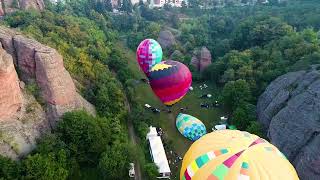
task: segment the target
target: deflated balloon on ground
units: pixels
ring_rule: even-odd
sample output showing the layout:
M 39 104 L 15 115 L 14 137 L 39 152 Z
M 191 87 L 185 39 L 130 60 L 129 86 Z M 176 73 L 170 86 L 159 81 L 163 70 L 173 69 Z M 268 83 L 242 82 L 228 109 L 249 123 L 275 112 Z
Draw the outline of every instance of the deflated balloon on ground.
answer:
M 187 114 L 179 113 L 176 119 L 176 126 L 180 133 L 185 137 L 193 141 L 195 141 L 199 139 L 201 137 L 206 134 L 206 128 L 204 124 L 198 119 L 192 116 Z

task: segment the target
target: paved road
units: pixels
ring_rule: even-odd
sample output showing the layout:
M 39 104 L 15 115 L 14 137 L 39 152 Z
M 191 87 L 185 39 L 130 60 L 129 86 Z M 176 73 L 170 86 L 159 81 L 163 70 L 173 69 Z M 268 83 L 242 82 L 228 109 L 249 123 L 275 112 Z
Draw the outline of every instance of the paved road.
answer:
M 136 145 L 137 145 L 139 141 L 138 140 L 137 136 L 135 134 L 132 121 L 129 117 L 127 120 L 127 122 L 128 130 L 131 142 Z M 142 180 L 141 175 L 141 168 L 140 164 L 138 160 L 135 160 L 134 165 L 135 163 L 135 178 L 133 179 L 138 180 Z M 127 109 L 128 107 L 128 112 L 131 113 L 131 108 L 129 103 L 126 97 L 125 96 L 126 103 Z

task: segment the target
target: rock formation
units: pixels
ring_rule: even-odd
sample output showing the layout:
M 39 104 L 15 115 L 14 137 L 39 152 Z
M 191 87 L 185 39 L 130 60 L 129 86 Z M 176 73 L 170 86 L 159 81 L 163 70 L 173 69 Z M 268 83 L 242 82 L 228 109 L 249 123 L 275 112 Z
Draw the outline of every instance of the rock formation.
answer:
M 167 30 L 163 30 L 165 31 L 161 31 L 158 38 L 158 41 L 162 47 L 163 48 L 169 48 L 173 46 L 176 42 L 175 38 L 171 32 Z
M 201 72 L 206 68 L 212 63 L 211 59 L 212 59 L 210 51 L 205 47 L 201 47 L 203 48 L 199 51 L 200 50 L 195 50 L 194 54 L 191 60 L 190 64 L 194 66 L 197 70 Z
M 2 16 L 6 14 L 11 13 L 19 9 L 23 10 L 27 10 L 32 9 L 40 11 L 44 10 L 45 6 L 44 1 L 42 0 L 3 0 L 1 1 L 0 2 L 0 16 Z
M 17 158 L 26 154 L 34 148 L 36 139 L 56 125 L 56 123 L 62 115 L 66 112 L 78 109 L 84 109 L 90 113 L 95 114 L 95 110 L 93 106 L 80 96 L 77 92 L 73 81 L 70 75 L 63 66 L 63 58 L 56 50 L 41 44 L 34 40 L 27 38 L 16 32 L 0 26 L 0 40 L 2 47 L 0 47 L 0 140 L 0 154 L 8 156 L 12 158 Z M 28 91 L 22 90 L 25 86 L 23 82 L 25 82 L 27 86 L 33 83 L 39 88 L 42 100 L 45 105 L 42 107 Z M 19 76 L 22 81 L 20 83 L 14 67 L 14 63 L 19 72 Z
M 1 116 L 0 121 L 9 117 L 10 117 L 16 113 L 21 109 L 22 103 L 22 94 L 20 90 L 18 77 L 14 67 L 13 60 L 11 56 L 6 51 L 1 48 L 0 51 L 0 118 Z
M 36 139 L 40 137 L 41 134 L 49 130 L 49 125 L 44 112 L 42 108 L 33 97 L 22 90 L 23 86 L 19 81 L 13 62 L 11 55 L 7 53 L 4 49 L 0 48 L 0 119 L 0 154 L 5 155 L 14 159 L 15 159 L 28 153 L 33 149 L 36 143 Z
M 294 165 L 301 179 L 315 180 L 320 179 L 320 111 L 320 76 L 319 67 L 314 66 L 312 70 L 308 71 L 304 71 L 292 72 L 279 77 L 270 84 L 258 100 L 257 109 L 258 120 L 261 122 L 268 133 L 268 136 L 273 144 L 277 146 L 287 157 Z
M 47 132 L 50 132 L 50 126 L 49 122 L 46 118 L 46 114 L 40 104 L 36 101 L 34 97 L 24 90 L 23 91 L 23 103 L 20 110 L 15 114 L 9 118 L 1 118 L 0 125 L 0 154 L 9 157 L 13 159 L 17 159 L 26 155 L 35 148 L 36 144 L 36 140 L 41 137 L 41 135 Z

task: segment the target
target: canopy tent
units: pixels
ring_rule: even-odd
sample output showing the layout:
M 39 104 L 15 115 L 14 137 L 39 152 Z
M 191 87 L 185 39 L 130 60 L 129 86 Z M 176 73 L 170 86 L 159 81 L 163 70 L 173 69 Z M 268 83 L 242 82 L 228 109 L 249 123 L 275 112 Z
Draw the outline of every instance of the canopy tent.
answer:
M 220 125 L 215 125 L 215 129 L 218 130 L 223 130 L 227 129 L 227 126 L 224 124 Z
M 153 161 L 157 166 L 158 168 L 158 172 L 160 173 L 160 177 L 158 178 L 169 178 L 171 173 L 169 165 L 165 152 L 161 138 L 158 135 L 155 127 L 150 127 L 150 130 L 148 134 L 147 133 L 147 138 L 149 142 L 150 148 L 150 153 L 152 157 Z

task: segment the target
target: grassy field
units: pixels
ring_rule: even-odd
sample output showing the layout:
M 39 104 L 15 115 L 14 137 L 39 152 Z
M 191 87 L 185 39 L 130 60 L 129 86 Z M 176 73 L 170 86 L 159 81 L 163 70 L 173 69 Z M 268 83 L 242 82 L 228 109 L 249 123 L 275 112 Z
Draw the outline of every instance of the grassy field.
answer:
M 209 87 L 205 89 L 200 90 L 199 86 L 204 83 L 193 82 L 192 87 L 193 86 L 194 90 L 189 92 L 179 103 L 175 104 L 172 108 L 172 113 L 166 113 L 166 108 L 153 93 L 152 90 L 148 84 L 144 83 L 137 84 L 135 91 L 138 101 L 143 105 L 148 104 L 161 110 L 161 114 L 153 114 L 150 109 L 150 112 L 155 119 L 154 120 L 155 124 L 154 125 L 162 128 L 166 134 L 170 141 L 171 139 L 174 150 L 182 157 L 188 149 L 192 143 L 179 133 L 179 132 L 176 128 L 175 121 L 176 117 L 180 111 L 180 108 L 184 108 L 188 107 L 188 110 L 183 113 L 189 114 L 196 117 L 202 121 L 206 126 L 209 133 L 212 127 L 219 122 L 221 116 L 225 115 L 222 109 L 218 108 L 212 108 L 208 109 L 199 107 L 201 103 L 213 103 L 217 98 L 219 91 L 213 86 L 209 82 L 205 82 Z M 135 59 L 135 53 L 127 48 L 126 51 L 126 57 L 128 57 L 128 63 L 131 70 L 136 73 L 138 78 L 146 78 L 144 74 L 141 72 Z M 199 96 L 209 93 L 213 95 L 211 99 L 200 99 Z M 121 48 L 126 48 L 122 46 Z
M 154 94 L 148 84 L 139 84 L 136 88 L 136 92 L 138 100 L 142 104 L 148 104 L 161 110 L 161 114 L 153 114 L 152 116 L 155 118 L 156 126 L 160 126 L 164 131 L 169 139 L 173 142 L 173 146 L 176 152 L 181 156 L 183 156 L 191 144 L 192 142 L 183 137 L 176 128 L 175 122 L 176 118 L 180 111 L 180 108 L 188 107 L 188 110 L 183 113 L 189 114 L 196 117 L 202 121 L 206 126 L 209 133 L 210 129 L 219 121 L 221 116 L 225 114 L 218 108 L 205 109 L 207 108 L 201 108 L 200 104 L 205 102 L 209 103 L 213 103 L 216 98 L 214 96 L 210 99 L 200 99 L 199 96 L 206 93 L 213 92 L 215 88 L 208 88 L 205 90 L 201 90 L 197 88 L 190 92 L 178 103 L 172 107 L 172 113 L 168 113 L 165 111 L 166 109 Z

